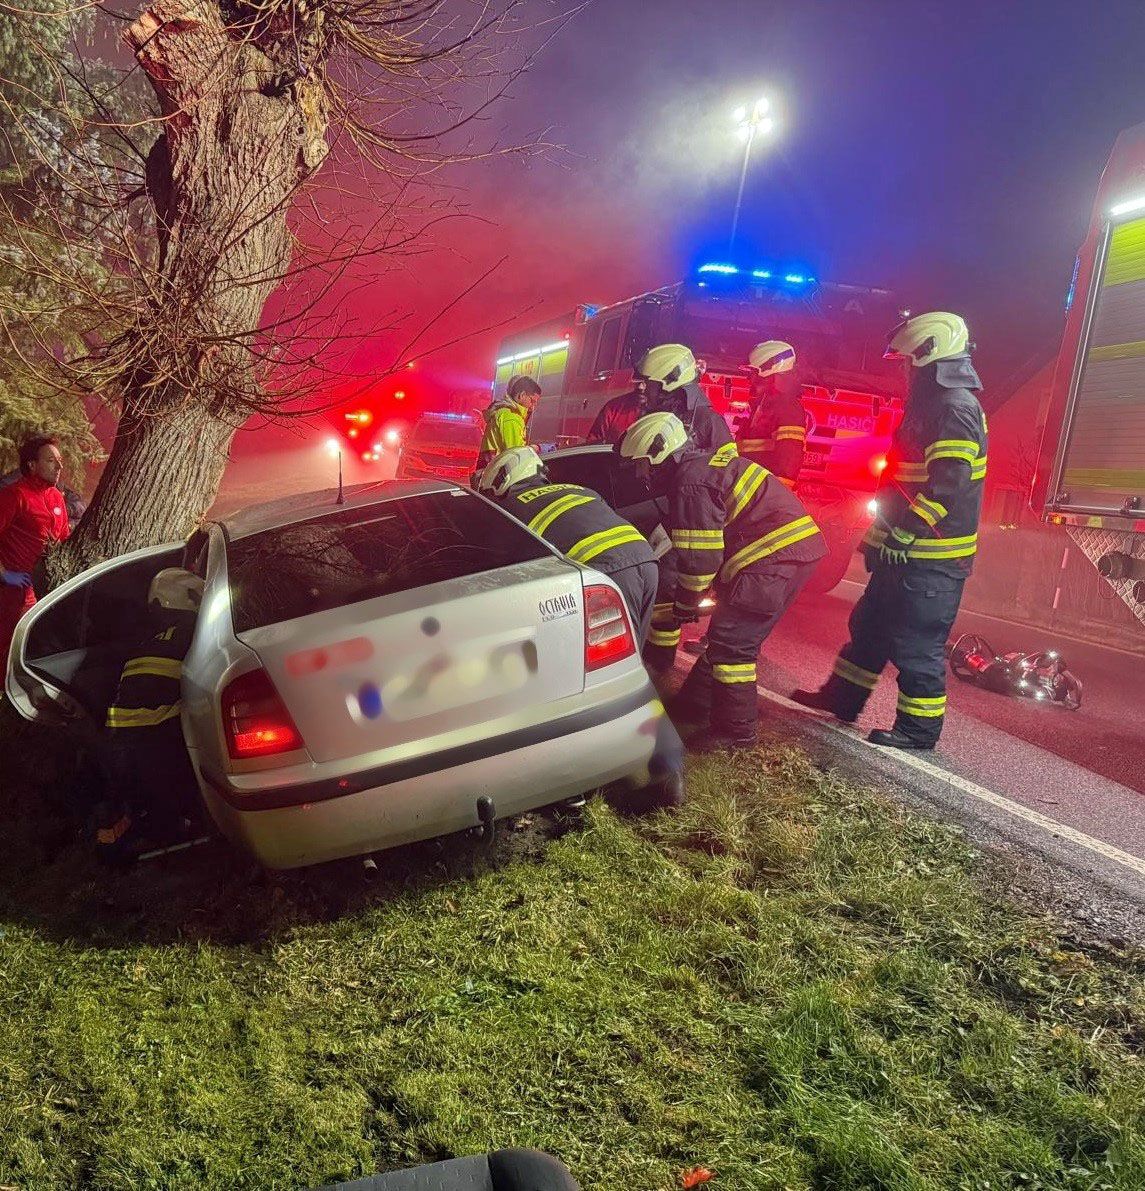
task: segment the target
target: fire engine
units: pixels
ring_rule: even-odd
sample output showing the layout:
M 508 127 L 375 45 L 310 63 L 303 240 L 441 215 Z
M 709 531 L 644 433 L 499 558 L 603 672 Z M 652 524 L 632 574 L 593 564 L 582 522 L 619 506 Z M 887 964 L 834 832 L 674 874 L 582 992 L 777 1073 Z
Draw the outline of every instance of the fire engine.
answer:
M 1053 379 L 1032 494 L 1033 510 L 1051 523 L 1062 525 L 1141 622 L 1145 624 L 1145 123 L 1126 130 L 1117 139 L 1099 185 L 1086 238 L 1078 254 L 1067 304 L 1066 324 Z
M 715 409 L 735 428 L 749 409 L 748 381 L 741 369 L 754 345 L 769 338 L 788 341 L 796 348 L 805 381 L 803 398 L 808 434 L 798 494 L 823 529 L 832 553 L 819 569 L 812 586 L 823 592 L 837 585 L 873 512 L 872 497 L 891 436 L 901 418 L 908 383 L 904 366 L 881 358 L 887 333 L 903 317 L 888 289 L 817 280 L 808 270 L 768 264 L 749 267 L 723 262 L 701 264 L 686 280 L 604 306 L 579 305 L 573 313 L 512 334 L 501 342 L 493 385 L 493 397 L 501 396 L 513 375 L 525 374 L 539 380 L 543 394 L 530 422 L 530 440 L 559 447 L 582 442 L 603 404 L 631 389 L 634 365 L 647 348 L 661 342 L 684 342 L 706 366 L 700 383 Z

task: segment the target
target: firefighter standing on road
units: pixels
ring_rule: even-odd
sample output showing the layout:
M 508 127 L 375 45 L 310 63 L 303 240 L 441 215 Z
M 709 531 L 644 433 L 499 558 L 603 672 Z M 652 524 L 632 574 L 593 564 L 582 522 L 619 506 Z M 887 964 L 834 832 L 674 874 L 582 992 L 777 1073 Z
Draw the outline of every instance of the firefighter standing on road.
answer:
M 706 652 L 695 664 L 675 701 L 675 709 L 689 718 L 710 715 L 710 731 L 692 744 L 701 747 L 750 748 L 756 743 L 758 712 L 755 663 L 762 644 L 827 550 L 817 526 L 793 494 L 767 470 L 739 456 L 693 447 L 679 419 L 672 414 L 656 413 L 641 418 L 625 435 L 620 452 L 628 459 L 643 460 L 664 475 L 669 496 L 671 536 L 678 558 L 678 581 L 674 602 L 675 621 L 695 619 L 708 588 L 716 588 L 717 605 L 709 626 Z
M 634 389 L 604 405 L 590 429 L 586 441 L 592 443 L 619 443 L 625 433 L 640 417 L 649 412 L 662 411 L 674 413 L 681 419 L 690 435 L 700 447 L 712 450 L 734 442 L 725 420 L 714 412 L 706 396 L 696 383 L 699 376 L 696 359 L 686 346 L 679 344 L 665 344 L 652 348 L 643 355 L 634 369 Z
M 795 486 L 802 465 L 806 436 L 806 417 L 800 398 L 802 387 L 794 348 L 786 342 L 772 340 L 757 345 L 750 354 L 745 370 L 751 377 L 752 409 L 736 437 L 739 454 L 764 467 L 791 489 Z
M 642 649 L 648 634 L 658 583 L 658 568 L 651 548 L 639 531 L 616 514 L 596 492 L 576 484 L 549 484 L 541 458 L 532 447 L 513 448 L 497 456 L 482 472 L 477 483 L 480 491 L 496 499 L 504 509 L 575 562 L 588 565 L 611 577 L 625 597 L 638 644 Z
M 805 706 L 828 711 L 847 723 L 855 721 L 889 660 L 897 667 L 899 694 L 894 727 L 872 731 L 867 739 L 877 744 L 906 749 L 933 749 L 942 731 L 946 702 L 946 644 L 973 561 L 987 460 L 987 422 L 975 393 L 982 387 L 971 362 L 968 328 L 960 316 L 939 312 L 908 319 L 892 333 L 885 357 L 909 359 L 914 370 L 905 414 L 894 438 L 876 496 L 878 516 L 862 543 L 871 580 L 848 620 L 852 640 L 841 650 L 827 684 L 817 691 L 795 691 L 791 697 Z
M 542 393 L 541 386 L 530 377 L 516 376 L 509 381 L 505 396 L 493 401 L 483 414 L 486 425 L 479 451 L 477 463 L 478 474 L 497 455 L 506 450 L 526 445 L 528 420 Z

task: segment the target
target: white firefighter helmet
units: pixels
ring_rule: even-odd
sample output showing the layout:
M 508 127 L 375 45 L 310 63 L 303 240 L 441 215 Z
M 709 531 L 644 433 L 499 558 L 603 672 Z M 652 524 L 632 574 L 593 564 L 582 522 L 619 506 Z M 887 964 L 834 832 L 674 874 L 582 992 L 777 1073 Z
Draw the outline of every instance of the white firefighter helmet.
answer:
M 688 444 L 688 435 L 683 423 L 676 415 L 669 412 L 657 411 L 640 417 L 626 432 L 620 443 L 620 453 L 622 457 L 635 460 L 647 460 L 656 466 Z
M 965 354 L 970 347 L 968 326 L 960 316 L 947 312 L 932 312 L 906 319 L 891 332 L 884 355 L 888 359 L 909 359 L 913 367 L 923 367 L 937 361 Z
M 769 340 L 756 345 L 749 355 L 748 366 L 759 379 L 791 371 L 794 367 L 796 362 L 796 352 L 789 343 L 777 340 Z
M 634 369 L 637 378 L 658 382 L 664 392 L 671 392 L 695 380 L 697 375 L 696 361 L 690 349 L 683 344 L 664 344 L 649 349 L 641 358 Z
M 149 604 L 159 604 L 163 609 L 197 612 L 201 603 L 204 583 L 202 578 L 184 569 L 176 568 L 164 568 L 153 577 L 149 590 L 148 597 Z
M 505 450 L 492 459 L 481 472 L 477 484 L 479 491 L 501 497 L 519 482 L 533 477 L 543 472 L 544 466 L 539 454 L 529 445 Z

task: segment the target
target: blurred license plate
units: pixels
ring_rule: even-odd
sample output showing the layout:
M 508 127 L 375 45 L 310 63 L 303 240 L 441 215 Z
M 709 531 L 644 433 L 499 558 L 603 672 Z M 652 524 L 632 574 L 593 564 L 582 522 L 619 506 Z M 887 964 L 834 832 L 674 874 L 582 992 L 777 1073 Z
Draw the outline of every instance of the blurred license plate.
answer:
M 399 721 L 410 720 L 510 694 L 524 687 L 538 671 L 536 643 L 531 639 L 475 649 L 465 649 L 424 658 L 414 671 L 393 675 L 382 686 L 382 701 L 392 719 Z

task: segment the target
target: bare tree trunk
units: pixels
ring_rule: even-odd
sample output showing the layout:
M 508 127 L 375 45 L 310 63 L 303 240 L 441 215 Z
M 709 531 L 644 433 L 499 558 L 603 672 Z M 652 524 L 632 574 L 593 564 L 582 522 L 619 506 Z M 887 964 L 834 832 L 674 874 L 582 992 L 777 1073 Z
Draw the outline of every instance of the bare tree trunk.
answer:
M 136 548 L 186 537 L 215 499 L 234 432 L 258 400 L 260 378 L 251 349 L 266 302 L 288 268 L 292 249 L 286 218 L 299 184 L 325 159 L 327 116 L 321 83 L 312 79 L 297 49 L 283 62 L 275 61 L 275 40 L 265 51 L 252 31 L 227 26 L 218 0 L 156 0 L 128 30 L 127 39 L 159 98 L 164 128 L 147 162 L 147 184 L 156 215 L 157 267 L 144 271 L 148 288 L 145 316 L 109 352 L 120 376 L 122 413 L 112 454 L 80 529 L 57 553 L 51 568 L 55 582 L 98 560 Z

